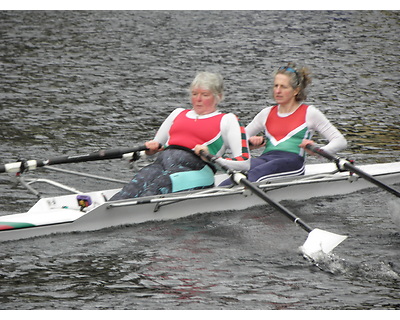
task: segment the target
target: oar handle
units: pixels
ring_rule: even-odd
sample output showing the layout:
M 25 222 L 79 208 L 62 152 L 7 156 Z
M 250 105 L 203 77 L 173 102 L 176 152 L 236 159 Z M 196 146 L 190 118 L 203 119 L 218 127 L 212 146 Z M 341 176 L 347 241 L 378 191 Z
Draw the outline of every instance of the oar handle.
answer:
M 358 175 L 368 181 L 376 185 L 393 194 L 398 197 L 400 197 L 400 192 L 385 184 L 375 178 L 369 174 L 361 170 L 355 166 L 347 160 L 333 155 L 312 144 L 308 144 L 304 147 L 309 150 L 326 158 L 331 161 L 335 162 L 339 169 L 341 170 L 345 169 Z
M 218 157 L 211 155 L 201 150 L 200 155 L 205 158 L 209 161 L 216 164 L 229 174 L 234 182 L 239 185 L 241 184 L 249 189 L 260 198 L 268 203 L 276 209 L 282 213 L 295 223 L 301 226 L 306 232 L 311 232 L 313 229 L 304 222 L 290 211 L 280 204 L 272 199 L 264 192 L 247 179 L 243 173 L 233 170 L 222 164 L 218 161 Z
M 240 175 L 244 177 L 245 177 L 243 174 L 237 171 L 235 171 L 231 169 L 219 161 L 218 162 L 219 158 L 216 156 L 206 152 L 203 150 L 200 151 L 200 156 L 201 156 L 206 159 L 210 162 L 214 164 L 216 164 L 228 174 L 230 175 L 233 180 L 236 184 L 240 184 L 240 180 L 237 179 L 240 178 L 239 174 Z
M 331 161 L 335 162 L 339 162 L 341 160 L 340 158 L 329 153 L 325 151 L 319 147 L 315 145 L 310 143 L 305 146 L 305 149 L 307 149 L 326 158 Z
M 27 169 L 33 170 L 39 167 L 50 165 L 84 162 L 90 161 L 105 160 L 120 158 L 122 158 L 124 154 L 142 151 L 147 149 L 145 145 L 135 147 L 119 149 L 103 150 L 96 152 L 84 155 L 70 156 L 63 156 L 59 157 L 51 158 L 47 160 L 33 160 L 23 161 L 5 164 L 0 166 L 0 173 L 7 172 L 22 172 Z

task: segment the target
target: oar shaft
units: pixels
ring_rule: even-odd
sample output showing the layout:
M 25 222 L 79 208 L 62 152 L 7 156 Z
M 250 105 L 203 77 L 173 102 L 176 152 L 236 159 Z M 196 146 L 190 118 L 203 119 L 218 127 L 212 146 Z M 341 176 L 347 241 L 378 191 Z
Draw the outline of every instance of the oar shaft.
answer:
M 253 185 L 250 181 L 244 178 L 240 180 L 242 184 L 262 199 L 289 218 L 291 221 L 297 224 L 301 227 L 307 232 L 311 232 L 313 229 L 304 222 L 290 211 L 279 203 L 271 199 L 267 194 L 257 187 Z
M 147 148 L 144 146 L 139 146 L 141 147 L 127 148 L 121 149 L 103 150 L 85 155 L 71 156 L 63 156 L 54 158 L 44 161 L 44 165 L 51 165 L 69 163 L 74 163 L 90 161 L 105 160 L 121 158 L 125 154 L 144 150 Z
M 358 175 L 368 181 L 374 184 L 395 195 L 395 196 L 400 197 L 400 192 L 389 186 L 383 183 L 369 174 L 361 170 L 355 166 L 345 159 L 335 156 L 331 154 L 312 144 L 308 144 L 305 148 L 326 158 L 331 161 L 335 162 L 340 169 L 343 168 Z
M 96 152 L 84 155 L 72 156 L 63 156 L 59 157 L 51 158 L 47 160 L 31 160 L 24 162 L 17 162 L 0 165 L 0 173 L 7 172 L 20 172 L 26 169 L 32 169 L 49 165 L 85 162 L 89 161 L 106 160 L 113 159 L 122 158 L 124 154 L 145 150 L 147 149 L 144 145 L 130 148 L 103 150 Z
M 209 161 L 217 164 L 231 176 L 235 183 L 240 184 L 249 189 L 260 198 L 265 201 L 298 225 L 308 232 L 308 236 L 306 241 L 301 248 L 304 255 L 313 258 L 314 255 L 322 251 L 324 253 L 329 253 L 347 237 L 345 236 L 338 235 L 318 229 L 313 229 L 287 209 L 272 199 L 263 191 L 247 179 L 244 174 L 230 169 L 218 161 L 217 157 L 201 152 L 200 155 Z
M 345 162 L 343 165 L 346 169 L 358 175 L 368 181 L 380 187 L 398 197 L 400 197 L 400 192 L 389 186 L 383 183 L 367 173 L 359 169 L 348 162 Z
M 238 184 L 241 184 L 251 190 L 256 195 L 282 213 L 291 220 L 295 223 L 301 226 L 306 232 L 311 232 L 313 229 L 304 222 L 298 217 L 279 203 L 270 198 L 267 194 L 260 189 L 248 180 L 246 179 L 245 175 L 239 172 L 234 171 L 222 164 L 218 162 L 218 158 L 209 154 L 201 153 L 202 156 L 206 158 L 210 161 L 217 164 L 225 171 L 232 176 L 233 180 Z

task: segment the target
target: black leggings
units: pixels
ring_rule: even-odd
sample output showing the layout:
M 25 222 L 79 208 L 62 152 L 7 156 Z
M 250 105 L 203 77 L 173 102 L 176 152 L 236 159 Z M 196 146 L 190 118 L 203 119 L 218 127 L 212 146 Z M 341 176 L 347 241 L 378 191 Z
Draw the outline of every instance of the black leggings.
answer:
M 304 162 L 304 158 L 295 153 L 282 151 L 270 151 L 258 157 L 251 158 L 251 167 L 248 173 L 248 180 L 252 182 L 257 182 L 270 179 L 282 177 L 303 175 L 305 171 Z M 219 186 L 225 186 L 230 185 L 233 183 L 230 178 L 222 182 L 221 182 Z

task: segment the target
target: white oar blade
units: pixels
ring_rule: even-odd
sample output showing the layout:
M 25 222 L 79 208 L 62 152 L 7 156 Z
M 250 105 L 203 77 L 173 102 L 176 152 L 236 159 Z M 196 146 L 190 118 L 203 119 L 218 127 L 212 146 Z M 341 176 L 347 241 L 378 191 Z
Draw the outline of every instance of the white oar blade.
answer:
M 317 254 L 321 251 L 326 254 L 330 253 L 334 248 L 347 238 L 347 236 L 340 235 L 326 231 L 316 228 L 310 232 L 306 241 L 300 248 L 303 253 L 311 258 Z

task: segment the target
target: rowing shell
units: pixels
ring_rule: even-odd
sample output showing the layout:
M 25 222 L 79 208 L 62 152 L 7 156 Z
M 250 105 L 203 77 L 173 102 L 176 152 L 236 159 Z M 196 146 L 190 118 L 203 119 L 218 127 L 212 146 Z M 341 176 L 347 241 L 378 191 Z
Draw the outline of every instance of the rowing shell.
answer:
M 210 212 L 219 212 L 227 210 L 240 210 L 265 204 L 263 200 L 253 194 L 248 190 L 240 186 L 229 188 L 214 188 L 193 192 L 179 192 L 170 194 L 109 202 L 108 201 L 119 189 L 88 192 L 84 194 L 75 194 L 40 199 L 29 211 L 25 213 L 0 216 L 0 241 L 15 240 L 58 233 L 91 231 L 111 227 L 141 223 L 148 221 L 158 221 L 176 219 L 196 214 Z M 304 200 L 314 197 L 346 194 L 374 186 L 367 181 L 355 175 L 351 175 L 347 172 L 337 172 L 335 164 L 330 163 L 307 165 L 305 176 L 293 178 L 279 179 L 257 184 L 275 201 L 290 200 Z M 388 184 L 400 183 L 400 162 L 389 163 L 358 166 L 360 169 Z M 228 177 L 225 175 L 216 175 L 216 184 Z

